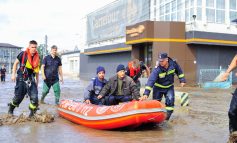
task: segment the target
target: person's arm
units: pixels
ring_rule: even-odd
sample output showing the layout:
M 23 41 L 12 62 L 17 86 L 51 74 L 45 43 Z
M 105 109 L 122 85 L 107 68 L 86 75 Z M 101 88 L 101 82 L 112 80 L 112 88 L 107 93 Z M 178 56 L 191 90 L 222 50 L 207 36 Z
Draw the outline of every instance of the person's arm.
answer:
M 90 82 L 90 83 L 84 91 L 84 99 L 85 103 L 90 104 L 90 95 L 93 89 L 93 81 Z
M 60 80 L 63 84 L 63 77 L 62 66 L 59 66 L 59 67 L 58 71 L 59 69 Z
M 155 68 L 152 72 L 149 78 L 148 79 L 147 83 L 145 87 L 145 90 L 142 97 L 141 96 L 140 100 L 146 100 L 148 97 L 155 83 L 158 78 L 159 72 L 158 68 Z
M 36 75 L 36 84 L 38 88 L 39 78 L 39 73 L 36 73 L 35 77 Z
M 41 66 L 41 71 L 43 80 L 46 80 L 45 71 L 44 73 L 45 65 L 43 63 Z
M 16 59 L 13 65 L 12 73 L 12 77 L 11 78 L 14 83 L 16 80 L 16 73 L 17 67 L 19 63 L 19 61 L 20 60 Z
M 108 80 L 110 81 L 104 86 L 99 94 L 100 95 L 102 96 L 100 96 L 101 98 L 105 96 L 109 93 L 112 83 L 111 84 L 112 80 Z
M 140 98 L 140 94 L 139 90 L 136 85 L 136 83 L 132 80 L 131 79 L 130 87 L 129 87 L 131 90 L 133 97 L 137 100 L 141 99 Z
M 221 81 L 223 81 L 227 80 L 229 75 L 231 71 L 235 69 L 237 66 L 237 54 L 232 60 L 232 61 L 229 66 L 225 73 L 223 75 L 221 79 Z
M 185 85 L 186 81 L 184 74 L 181 68 L 177 62 L 175 62 L 175 72 L 179 79 L 181 87 L 183 87 Z

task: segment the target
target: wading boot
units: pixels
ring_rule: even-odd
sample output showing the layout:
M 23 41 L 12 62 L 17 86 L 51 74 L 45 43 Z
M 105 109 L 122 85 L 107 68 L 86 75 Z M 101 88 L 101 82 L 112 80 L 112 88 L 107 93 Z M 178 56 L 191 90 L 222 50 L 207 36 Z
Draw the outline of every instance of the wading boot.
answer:
M 170 119 L 172 112 L 167 112 L 167 116 L 165 120 L 168 121 Z
M 30 109 L 29 119 L 30 118 L 32 118 L 35 114 L 37 110 L 38 109 Z
M 15 106 L 10 103 L 8 104 L 9 108 L 8 113 L 9 115 L 13 115 L 13 112 L 15 108 Z

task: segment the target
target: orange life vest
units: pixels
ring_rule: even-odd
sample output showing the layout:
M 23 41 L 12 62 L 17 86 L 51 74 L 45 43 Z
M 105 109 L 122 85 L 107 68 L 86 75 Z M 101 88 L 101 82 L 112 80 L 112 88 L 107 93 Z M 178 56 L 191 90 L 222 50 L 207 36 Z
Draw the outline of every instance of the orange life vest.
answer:
M 40 58 L 38 52 L 35 53 L 32 59 L 32 56 L 28 48 L 27 49 L 23 54 L 21 63 L 22 67 L 21 65 L 22 71 L 23 71 L 25 67 L 29 69 L 31 69 L 35 72 L 33 73 L 37 73 L 39 72 L 40 64 Z M 25 58 L 27 55 L 27 59 L 25 62 Z
M 133 77 L 136 75 L 140 72 L 140 67 L 138 68 L 133 68 L 132 64 L 133 66 L 133 62 L 132 61 L 128 63 L 128 66 L 130 75 L 128 76 Z

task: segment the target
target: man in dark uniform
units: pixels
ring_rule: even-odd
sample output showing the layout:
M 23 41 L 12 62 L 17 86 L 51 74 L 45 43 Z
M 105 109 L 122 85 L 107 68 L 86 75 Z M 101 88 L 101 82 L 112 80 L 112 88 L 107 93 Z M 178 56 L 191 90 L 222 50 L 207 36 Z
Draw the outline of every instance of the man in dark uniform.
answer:
M 6 72 L 6 70 L 5 65 L 2 65 L 2 68 L 0 70 L 1 82 L 5 82 Z
M 230 139 L 232 136 L 236 136 L 237 139 L 237 89 L 235 89 L 235 92 L 234 92 L 231 100 L 228 114 L 229 118 L 229 125 Z M 227 80 L 229 76 L 231 71 L 235 69 L 237 66 L 237 54 L 233 59 L 230 65 L 225 73 L 222 77 L 221 81 L 223 81 Z
M 62 65 L 61 60 L 57 55 L 57 46 L 53 45 L 51 48 L 51 54 L 46 56 L 44 59 L 41 67 L 43 80 L 44 80 L 43 84 L 43 88 L 41 100 L 41 103 L 44 104 L 44 100 L 47 94 L 48 94 L 51 87 L 52 86 L 54 91 L 55 97 L 55 104 L 57 105 L 59 104 L 60 94 L 61 91 L 60 90 L 59 80 L 62 82 L 63 83 Z M 60 75 L 60 79 L 59 78 L 59 74 Z
M 12 73 L 12 81 L 16 82 L 15 91 L 15 95 L 11 102 L 9 104 L 8 103 L 9 107 L 8 113 L 12 115 L 13 115 L 14 108 L 19 106 L 19 105 L 22 101 L 23 100 L 25 95 L 28 94 L 30 97 L 30 103 L 29 108 L 31 112 L 30 113 L 29 117 L 31 117 L 36 113 L 38 105 L 38 82 L 40 62 L 39 56 L 37 50 L 37 42 L 33 40 L 29 42 L 29 47 L 24 51 L 20 53 L 14 63 Z M 17 78 L 16 75 L 16 70 L 19 63 L 21 65 L 17 71 Z
M 182 87 L 184 86 L 186 81 L 182 70 L 176 61 L 173 60 L 169 57 L 168 57 L 167 53 L 160 53 L 158 58 L 159 64 L 152 72 L 147 82 L 144 93 L 142 97 L 143 100 L 148 98 L 149 95 L 153 87 L 153 99 L 160 101 L 162 100 L 163 95 L 164 95 L 166 99 L 165 104 L 166 104 L 167 116 L 166 120 L 169 120 L 170 117 L 173 112 L 174 108 L 174 97 L 175 99 L 174 90 L 174 84 L 173 86 L 174 80 L 174 75 L 176 74 L 178 77 L 180 81 Z

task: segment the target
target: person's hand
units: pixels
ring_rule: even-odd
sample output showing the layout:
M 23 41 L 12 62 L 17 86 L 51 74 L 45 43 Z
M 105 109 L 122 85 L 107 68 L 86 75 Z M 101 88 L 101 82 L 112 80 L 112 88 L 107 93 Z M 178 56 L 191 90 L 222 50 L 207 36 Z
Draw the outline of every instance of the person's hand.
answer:
M 183 87 L 185 87 L 183 86 L 187 83 L 182 83 L 184 82 L 180 83 L 180 86 Z
M 63 85 L 64 82 L 62 78 L 60 78 L 60 81 Z
M 228 79 L 230 73 L 226 72 L 225 72 L 220 79 L 220 82 L 225 81 Z
M 148 96 L 147 95 L 143 95 L 143 96 L 139 98 L 140 101 L 147 100 Z
M 86 100 L 85 101 L 86 104 L 91 104 L 90 100 L 88 99 Z
M 46 76 L 42 76 L 43 80 L 46 80 Z
M 16 77 L 15 74 L 12 74 L 11 79 L 14 83 L 16 81 Z
M 102 95 L 98 95 L 97 98 L 100 99 L 103 97 Z

